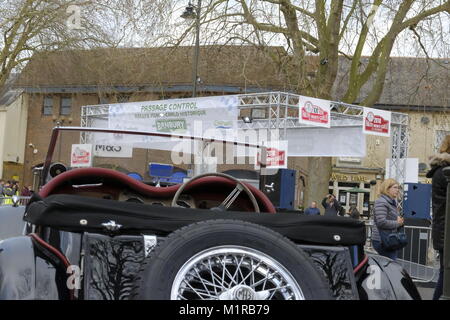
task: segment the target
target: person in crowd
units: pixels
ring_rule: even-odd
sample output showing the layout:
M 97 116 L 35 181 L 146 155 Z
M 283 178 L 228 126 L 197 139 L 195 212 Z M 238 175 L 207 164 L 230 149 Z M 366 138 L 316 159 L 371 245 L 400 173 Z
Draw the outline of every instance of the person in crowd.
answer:
M 333 194 L 328 194 L 322 201 L 322 205 L 325 209 L 325 211 L 324 215 L 327 216 L 338 216 L 338 215 L 342 216 L 346 213 L 344 209 L 343 211 L 341 206 L 338 202 Z
M 398 197 L 400 185 L 396 180 L 390 178 L 385 180 L 381 185 L 381 196 L 375 201 L 374 208 L 374 224 L 372 232 L 372 247 L 381 255 L 396 260 L 398 254 L 398 250 L 387 250 L 382 245 L 380 235 L 380 230 L 387 232 L 395 232 L 399 227 L 404 225 L 404 219 L 399 214 L 396 198 Z
M 19 195 L 23 196 L 28 197 L 32 195 L 32 193 L 31 186 L 24 186 L 21 191 L 21 194 Z
M 433 296 L 433 300 L 438 300 L 442 294 L 443 290 L 443 275 L 444 269 L 443 265 L 444 253 L 443 254 L 444 246 L 445 220 L 447 182 L 442 170 L 446 167 L 450 165 L 450 135 L 447 135 L 444 140 L 439 150 L 439 153 L 430 158 L 430 164 L 431 170 L 426 174 L 427 178 L 432 178 L 432 237 L 434 249 L 439 252 L 440 266 L 440 271 L 436 287 Z
M 357 208 L 356 205 L 351 205 L 349 211 L 349 216 L 354 219 L 359 220 L 360 216 L 360 213 Z
M 11 186 L 11 187 L 13 190 L 13 195 L 19 195 L 19 185 L 18 181 L 13 180 Z
M 3 198 L 4 196 L 3 204 L 12 204 L 12 199 L 11 199 L 14 194 L 14 190 L 13 190 L 11 181 L 7 181 L 4 186 L 3 189 Z
M 312 201 L 310 206 L 305 210 L 305 214 L 308 215 L 320 215 L 320 210 L 317 206 L 317 202 L 316 201 Z
M 3 196 L 4 198 L 3 190 L 5 183 L 6 182 L 2 179 L 0 179 L 0 205 L 3 204 Z

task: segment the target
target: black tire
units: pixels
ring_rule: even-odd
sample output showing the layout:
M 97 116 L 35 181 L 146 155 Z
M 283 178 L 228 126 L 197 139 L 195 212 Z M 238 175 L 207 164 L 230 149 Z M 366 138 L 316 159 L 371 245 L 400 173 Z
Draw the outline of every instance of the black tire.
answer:
M 327 300 L 332 299 L 328 284 L 305 253 L 296 245 L 280 234 L 262 226 L 246 222 L 233 220 L 210 220 L 193 224 L 182 228 L 172 233 L 162 242 L 158 244 L 146 259 L 136 280 L 132 298 L 139 300 L 170 300 L 172 288 L 177 274 L 190 258 L 211 248 L 227 246 L 249 248 L 268 256 L 283 266 L 297 283 L 301 290 L 304 299 L 310 300 Z

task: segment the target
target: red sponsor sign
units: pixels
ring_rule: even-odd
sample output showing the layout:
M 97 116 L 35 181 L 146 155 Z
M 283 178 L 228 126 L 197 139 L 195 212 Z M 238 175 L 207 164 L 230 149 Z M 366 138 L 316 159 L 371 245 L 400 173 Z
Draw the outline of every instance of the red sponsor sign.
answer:
M 285 150 L 281 150 L 274 148 L 267 148 L 266 151 L 266 166 L 267 168 L 274 167 L 286 167 L 286 152 Z M 258 156 L 257 165 L 260 167 L 261 163 L 259 159 L 261 157 L 259 152 L 258 151 Z
M 365 131 L 385 134 L 389 134 L 389 130 L 390 122 L 389 120 L 385 119 L 380 115 L 376 115 L 372 112 L 368 112 L 367 115 L 364 120 Z
M 310 122 L 313 122 L 321 124 L 327 124 L 329 121 L 329 113 L 325 110 L 319 106 L 314 104 L 310 101 L 306 101 L 304 105 L 301 110 L 301 114 L 302 120 Z
M 92 164 L 92 145 L 88 144 L 74 144 L 73 146 L 72 144 L 71 157 L 71 166 L 74 167 L 90 167 Z
M 77 149 L 72 155 L 72 162 L 75 164 L 88 164 L 90 160 L 90 153 L 84 150 Z

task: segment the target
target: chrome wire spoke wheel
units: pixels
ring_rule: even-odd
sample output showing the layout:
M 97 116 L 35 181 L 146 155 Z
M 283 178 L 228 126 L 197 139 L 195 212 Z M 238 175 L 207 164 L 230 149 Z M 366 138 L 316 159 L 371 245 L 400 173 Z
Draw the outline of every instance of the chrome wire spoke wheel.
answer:
M 183 265 L 175 276 L 171 291 L 171 300 L 304 300 L 305 298 L 301 289 L 297 282 L 288 270 L 276 260 L 262 252 L 251 248 L 240 246 L 220 246 L 210 248 L 194 255 Z

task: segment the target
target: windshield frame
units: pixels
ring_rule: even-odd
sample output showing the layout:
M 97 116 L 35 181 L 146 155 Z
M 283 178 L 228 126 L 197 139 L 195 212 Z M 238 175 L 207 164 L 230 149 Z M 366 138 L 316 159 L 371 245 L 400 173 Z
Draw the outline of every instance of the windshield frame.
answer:
M 60 132 L 65 131 L 96 132 L 139 135 L 170 138 L 187 139 L 197 141 L 221 143 L 226 144 L 232 144 L 237 146 L 252 147 L 261 149 L 262 160 L 266 158 L 264 156 L 266 153 L 266 146 L 256 144 L 234 141 L 206 138 L 198 136 L 188 135 L 184 135 L 165 133 L 147 132 L 143 131 L 123 130 L 104 128 L 86 127 L 64 126 L 57 126 L 53 128 L 48 149 L 42 171 L 42 174 L 40 178 L 40 186 L 43 186 L 46 182 L 46 178 L 50 168 Z M 265 163 L 261 160 L 260 173 L 265 167 Z

